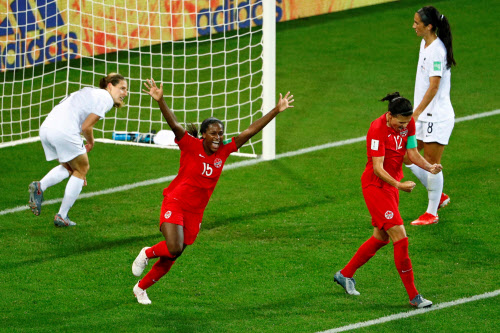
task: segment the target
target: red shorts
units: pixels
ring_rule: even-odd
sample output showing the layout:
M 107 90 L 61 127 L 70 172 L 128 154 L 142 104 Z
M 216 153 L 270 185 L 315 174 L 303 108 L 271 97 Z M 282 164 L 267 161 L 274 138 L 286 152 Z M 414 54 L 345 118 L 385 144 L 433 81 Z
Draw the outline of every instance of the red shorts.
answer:
M 160 231 L 162 223 L 170 223 L 179 225 L 183 226 L 184 239 L 183 243 L 187 245 L 193 244 L 199 232 L 201 225 L 203 213 L 194 213 L 187 211 L 183 210 L 178 201 L 174 199 L 170 199 L 165 196 L 162 204 L 160 218 Z
M 367 206 L 372 218 L 372 225 L 382 230 L 387 230 L 396 225 L 403 225 L 403 220 L 400 215 L 398 207 L 399 203 L 399 192 L 395 187 L 394 190 L 385 187 L 381 188 L 371 185 L 363 189 L 363 195 Z

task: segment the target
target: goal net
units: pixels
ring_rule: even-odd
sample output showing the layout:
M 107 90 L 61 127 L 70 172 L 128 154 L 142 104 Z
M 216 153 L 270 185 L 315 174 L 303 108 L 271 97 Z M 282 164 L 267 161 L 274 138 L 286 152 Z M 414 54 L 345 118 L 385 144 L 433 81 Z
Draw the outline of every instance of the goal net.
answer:
M 94 128 L 94 136 L 100 141 L 113 142 L 113 133 L 152 133 L 169 128 L 154 100 L 142 91 L 145 80 L 151 78 L 163 85 L 165 99 L 179 121 L 185 124 L 193 123 L 199 125 L 205 119 L 212 116 L 221 119 L 225 125 L 226 138 L 237 135 L 274 106 L 274 31 L 275 1 L 249 0 L 232 1 L 174 0 L 161 1 L 91 0 L 82 2 L 66 0 L 0 0 L 0 63 L 1 119 L 0 146 L 7 146 L 38 139 L 39 127 L 53 107 L 68 94 L 86 86 L 97 86 L 100 79 L 108 73 L 117 72 L 127 78 L 129 89 L 125 107 L 111 110 Z M 274 121 L 266 133 L 255 136 L 239 152 L 256 156 L 265 155 L 263 146 L 271 144 L 269 159 L 274 155 Z

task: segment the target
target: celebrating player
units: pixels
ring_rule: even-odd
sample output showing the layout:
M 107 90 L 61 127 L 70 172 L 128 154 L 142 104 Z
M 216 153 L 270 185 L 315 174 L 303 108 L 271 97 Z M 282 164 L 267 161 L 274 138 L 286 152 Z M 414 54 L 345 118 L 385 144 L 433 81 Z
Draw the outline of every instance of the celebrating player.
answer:
M 171 267 L 187 246 L 193 244 L 200 230 L 204 210 L 217 183 L 226 160 L 231 153 L 235 152 L 252 137 L 260 131 L 281 112 L 292 107 L 293 96 L 288 92 L 283 98 L 281 94 L 277 106 L 267 114 L 253 123 L 239 135 L 230 139 L 224 140 L 224 124 L 219 120 L 212 117 L 204 120 L 200 127 L 201 138 L 198 138 L 198 130 L 192 125 L 188 132 L 179 124 L 174 114 L 167 105 L 163 97 L 163 84 L 158 87 L 153 79 L 146 81 L 143 91 L 149 94 L 157 102 L 164 117 L 175 135 L 175 140 L 181 151 L 179 174 L 163 192 L 164 198 L 161 209 L 160 220 L 160 230 L 166 239 L 151 247 L 146 247 L 142 249 L 132 265 L 132 271 L 135 276 L 140 276 L 151 258 L 159 258 L 148 273 L 134 286 L 133 291 L 139 303 L 144 304 L 151 304 L 145 289 L 150 287 L 169 271 Z
M 127 83 L 123 75 L 112 73 L 100 80 L 98 88 L 86 87 L 69 95 L 58 104 L 49 114 L 40 127 L 40 137 L 47 161 L 57 159 L 60 164 L 52 169 L 42 180 L 32 182 L 29 186 L 30 199 L 29 204 L 32 211 L 35 215 L 40 215 L 44 191 L 54 185 L 69 177 L 59 212 L 55 216 L 54 221 L 55 227 L 64 227 L 77 225 L 67 215 L 79 195 L 84 185 L 89 166 L 87 153 L 91 151 L 94 145 L 93 126 L 113 107 L 119 107 L 123 105 L 123 101 L 127 94 Z M 86 144 L 84 144 L 81 134 L 86 138 Z
M 424 150 L 424 158 L 431 164 L 440 163 L 445 147 L 448 143 L 454 126 L 454 112 L 450 98 L 450 88 L 451 66 L 456 65 L 453 55 L 452 44 L 452 37 L 449 23 L 446 17 L 442 15 L 432 5 L 420 9 L 415 13 L 414 18 L 413 28 L 418 36 L 422 37 L 419 55 L 415 86 L 414 101 L 415 108 L 413 117 L 416 121 L 416 129 L 417 147 L 419 151 Z M 410 223 L 414 225 L 424 225 L 437 223 L 439 219 L 437 211 L 448 204 L 450 200 L 449 196 L 443 193 L 443 173 L 432 174 L 413 164 L 406 158 L 404 162 L 428 190 L 428 204 L 427 211 L 416 220 Z
M 430 164 L 419 154 L 415 137 L 415 122 L 412 117 L 413 111 L 410 101 L 396 93 L 386 95 L 381 101 L 389 101 L 388 112 L 372 122 L 366 138 L 368 160 L 361 180 L 364 199 L 371 215 L 374 228 L 373 235 L 359 248 L 354 256 L 344 268 L 335 274 L 334 280 L 343 287 L 349 295 L 360 295 L 355 286 L 354 273 L 372 257 L 381 248 L 389 243 L 389 239 L 393 241 L 394 251 L 394 259 L 397 270 L 409 296 L 410 304 L 419 308 L 432 306 L 432 302 L 423 298 L 418 292 L 414 284 L 414 278 L 411 261 L 408 255 L 408 241 L 402 219 L 398 210 L 399 198 L 399 190 L 411 192 L 416 184 L 411 181 L 400 182 L 403 177 L 402 166 L 404 157 L 406 152 L 413 163 L 433 174 L 440 172 L 443 167 L 439 164 Z

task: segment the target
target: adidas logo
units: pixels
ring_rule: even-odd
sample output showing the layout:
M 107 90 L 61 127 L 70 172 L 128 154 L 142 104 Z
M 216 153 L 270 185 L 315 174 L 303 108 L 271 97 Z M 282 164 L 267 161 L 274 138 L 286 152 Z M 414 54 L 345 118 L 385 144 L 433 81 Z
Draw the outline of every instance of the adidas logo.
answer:
M 62 32 L 67 30 L 66 25 L 58 8 L 56 0 L 36 0 L 36 8 L 31 8 L 31 2 L 24 0 L 14 0 L 9 3 L 10 10 L 7 9 L 7 13 L 1 13 L 6 15 L 0 23 L 0 70 L 15 69 L 47 62 L 52 63 L 58 61 L 72 59 L 76 58 L 78 53 L 78 45 L 73 41 L 78 39 L 76 32 Z M 54 29 L 58 27 L 66 27 L 61 31 Z M 15 39 L 7 37 L 15 34 Z M 50 33 L 45 32 L 50 29 Z

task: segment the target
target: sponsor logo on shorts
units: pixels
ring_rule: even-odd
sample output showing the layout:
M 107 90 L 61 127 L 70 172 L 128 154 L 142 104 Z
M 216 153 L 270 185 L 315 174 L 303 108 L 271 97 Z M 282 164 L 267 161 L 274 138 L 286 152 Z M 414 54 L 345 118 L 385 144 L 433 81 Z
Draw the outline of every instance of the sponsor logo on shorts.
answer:
M 387 212 L 386 210 L 385 217 L 387 219 L 392 219 L 394 217 L 394 213 L 393 212 L 388 210 Z
M 222 165 L 222 160 L 220 158 L 216 158 L 214 162 L 214 166 L 217 168 L 220 168 Z
M 171 217 L 172 213 L 171 211 L 167 211 L 164 215 L 165 219 L 169 219 Z

